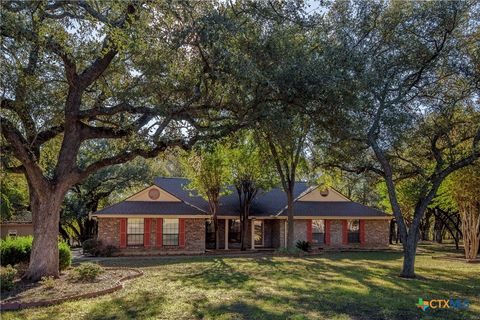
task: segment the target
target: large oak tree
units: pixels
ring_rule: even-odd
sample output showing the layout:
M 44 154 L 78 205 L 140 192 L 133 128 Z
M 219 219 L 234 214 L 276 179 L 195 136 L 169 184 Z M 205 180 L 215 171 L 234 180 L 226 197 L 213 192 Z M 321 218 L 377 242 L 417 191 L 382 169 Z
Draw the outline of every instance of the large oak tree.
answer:
M 28 182 L 34 229 L 34 239 L 29 267 L 25 275 L 26 279 L 37 280 L 44 276 L 58 276 L 58 255 L 57 242 L 60 208 L 67 190 L 93 173 L 108 166 L 126 162 L 138 156 L 153 157 L 172 146 L 188 148 L 200 139 L 221 136 L 244 123 L 235 116 L 245 117 L 245 112 L 236 107 L 232 110 L 229 104 L 210 99 L 218 84 L 213 74 L 219 71 L 210 69 L 201 44 L 213 42 L 215 29 L 209 28 L 227 8 L 209 3 L 174 3 L 159 1 L 137 2 L 116 1 L 102 2 L 78 1 L 12 1 L 2 3 L 1 36 L 1 96 L 2 166 L 6 170 L 25 174 Z M 57 145 L 46 169 L 40 163 L 44 157 L 43 149 L 50 144 Z M 97 155 L 92 161 L 80 161 L 86 152 Z

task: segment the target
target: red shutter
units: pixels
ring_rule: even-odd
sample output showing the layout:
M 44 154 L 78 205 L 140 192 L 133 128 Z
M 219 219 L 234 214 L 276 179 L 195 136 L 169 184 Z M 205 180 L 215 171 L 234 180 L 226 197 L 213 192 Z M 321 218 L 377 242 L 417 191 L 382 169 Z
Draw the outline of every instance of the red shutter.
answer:
M 157 218 L 156 221 L 156 246 L 157 248 L 161 248 L 163 244 L 163 219 L 161 218 Z
M 126 248 L 127 244 L 126 234 L 127 224 L 127 218 L 120 218 L 120 248 Z
M 330 229 L 331 221 L 329 220 L 325 220 L 325 243 L 326 245 L 330 245 L 331 244 L 331 240 Z
M 144 247 L 149 248 L 150 246 L 150 236 L 151 230 L 150 225 L 151 219 L 149 218 L 144 218 Z
M 365 220 L 359 220 L 359 230 L 360 244 L 365 244 Z
M 181 218 L 179 220 L 179 245 L 180 247 L 184 247 L 185 245 L 185 219 Z
M 311 243 L 312 243 L 313 238 L 312 231 L 312 220 L 310 219 L 308 220 L 307 221 L 307 241 Z
M 344 245 L 348 244 L 348 222 L 347 220 L 343 220 L 342 223 L 343 223 L 342 228 L 343 229 L 342 233 L 343 239 L 343 243 Z

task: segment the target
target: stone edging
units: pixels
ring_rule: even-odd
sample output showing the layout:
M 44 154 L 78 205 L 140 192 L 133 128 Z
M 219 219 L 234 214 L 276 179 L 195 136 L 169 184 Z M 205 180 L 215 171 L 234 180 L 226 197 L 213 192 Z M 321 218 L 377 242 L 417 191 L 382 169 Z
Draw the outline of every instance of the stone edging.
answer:
M 125 270 L 134 271 L 136 274 L 129 275 L 124 277 L 119 280 L 115 286 L 105 289 L 98 291 L 90 292 L 73 296 L 49 300 L 30 302 L 12 302 L 0 303 L 0 311 L 10 311 L 22 309 L 26 308 L 39 307 L 49 306 L 59 304 L 69 300 L 92 298 L 115 292 L 123 288 L 122 282 L 136 278 L 137 278 L 143 275 L 143 273 L 141 270 L 130 268 L 105 268 L 105 270 Z

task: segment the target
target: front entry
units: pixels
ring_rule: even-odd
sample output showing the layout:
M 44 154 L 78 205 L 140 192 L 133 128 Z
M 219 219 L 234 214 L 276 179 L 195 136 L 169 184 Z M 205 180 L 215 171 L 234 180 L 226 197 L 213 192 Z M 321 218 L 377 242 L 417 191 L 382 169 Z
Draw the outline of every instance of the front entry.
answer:
M 208 220 L 207 219 L 205 228 L 206 234 L 205 238 L 206 244 L 206 248 L 209 249 L 215 249 L 215 238 L 216 240 L 215 233 L 214 224 L 213 220 Z
M 254 220 L 254 243 L 256 247 L 263 247 L 264 245 L 264 221 L 262 220 Z

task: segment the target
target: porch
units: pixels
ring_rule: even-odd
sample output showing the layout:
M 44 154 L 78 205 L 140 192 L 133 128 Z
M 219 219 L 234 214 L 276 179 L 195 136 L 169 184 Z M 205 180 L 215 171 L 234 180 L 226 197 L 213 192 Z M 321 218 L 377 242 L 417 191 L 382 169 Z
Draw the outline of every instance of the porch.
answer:
M 246 245 L 248 250 L 265 251 L 280 248 L 285 246 L 286 240 L 286 224 L 284 219 L 249 219 L 247 233 Z M 240 219 L 237 217 L 219 217 L 219 248 L 223 250 L 240 250 L 240 244 L 241 234 Z M 215 250 L 215 236 L 213 222 L 206 220 L 206 250 Z

